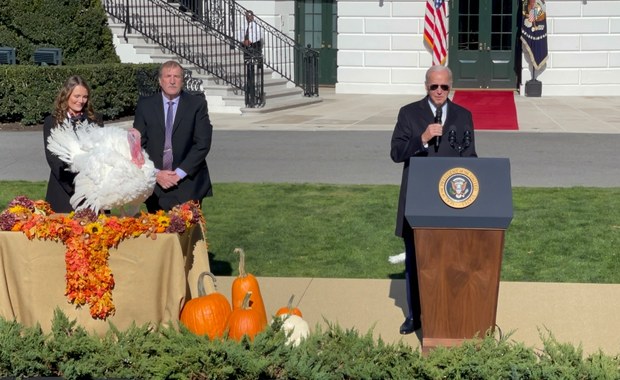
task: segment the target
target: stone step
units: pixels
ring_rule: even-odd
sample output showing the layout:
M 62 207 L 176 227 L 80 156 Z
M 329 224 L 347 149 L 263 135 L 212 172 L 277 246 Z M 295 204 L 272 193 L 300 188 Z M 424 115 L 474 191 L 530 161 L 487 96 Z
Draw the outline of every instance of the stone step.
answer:
M 125 25 L 108 16 L 110 30 L 114 36 L 115 45 L 131 56 L 131 62 L 140 63 L 162 63 L 169 60 L 178 60 L 187 69 L 192 71 L 192 77 L 202 81 L 202 86 L 209 105 L 210 112 L 223 113 L 261 113 L 311 104 L 321 101 L 318 97 L 312 98 L 304 97 L 302 89 L 293 85 L 290 81 L 265 66 L 264 71 L 265 106 L 260 108 L 245 108 L 245 97 L 242 91 L 224 83 L 224 81 L 172 53 L 141 34 L 133 30 L 124 37 Z M 242 53 L 236 50 L 232 50 L 220 40 L 206 33 L 198 25 L 190 26 L 191 33 L 181 34 L 185 36 L 193 36 L 185 46 L 190 50 L 194 43 L 195 48 L 208 41 L 216 46 L 213 51 L 222 52 L 219 56 L 222 65 L 227 65 L 227 72 L 237 72 L 242 75 L 242 67 L 228 62 L 243 62 Z M 271 50 L 265 50 L 266 54 L 270 54 Z
M 323 101 L 320 97 L 302 97 L 304 96 L 298 98 L 275 102 L 266 103 L 264 107 L 256 108 L 251 108 L 241 107 L 241 114 L 257 114 L 266 113 L 292 108 L 300 107 L 318 103 Z

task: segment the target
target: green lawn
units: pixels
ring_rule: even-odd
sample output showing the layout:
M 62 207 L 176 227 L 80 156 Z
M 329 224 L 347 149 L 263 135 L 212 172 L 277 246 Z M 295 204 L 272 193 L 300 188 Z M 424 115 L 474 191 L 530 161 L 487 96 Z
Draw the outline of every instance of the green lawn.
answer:
M 403 250 L 401 239 L 393 236 L 398 188 L 392 185 L 251 184 L 227 183 L 214 185 L 214 197 L 206 199 L 203 204 L 207 223 L 207 234 L 214 273 L 221 275 L 237 274 L 237 258 L 233 253 L 234 247 L 243 247 L 246 253 L 246 268 L 257 276 L 372 278 L 403 278 L 403 264 L 388 264 L 387 257 Z M 589 188 L 576 187 L 572 188 L 513 188 L 514 218 L 507 231 L 502 270 L 502 280 L 513 281 L 620 283 L 620 188 Z M 34 199 L 43 199 L 46 182 L 0 181 L 0 204 L 4 205 L 16 195 L 26 195 Z

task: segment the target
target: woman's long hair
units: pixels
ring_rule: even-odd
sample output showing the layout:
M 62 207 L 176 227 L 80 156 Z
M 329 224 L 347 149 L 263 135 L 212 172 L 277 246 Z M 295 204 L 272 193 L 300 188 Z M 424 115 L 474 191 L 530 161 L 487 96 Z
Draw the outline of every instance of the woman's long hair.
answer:
M 53 114 L 55 119 L 58 124 L 62 124 L 66 118 L 68 110 L 69 110 L 68 103 L 69 98 L 76 86 L 81 86 L 86 88 L 89 97 L 83 111 L 86 117 L 91 121 L 95 121 L 95 113 L 91 103 L 90 97 L 92 93 L 90 88 L 83 78 L 77 75 L 75 75 L 68 78 L 54 101 L 54 112 Z

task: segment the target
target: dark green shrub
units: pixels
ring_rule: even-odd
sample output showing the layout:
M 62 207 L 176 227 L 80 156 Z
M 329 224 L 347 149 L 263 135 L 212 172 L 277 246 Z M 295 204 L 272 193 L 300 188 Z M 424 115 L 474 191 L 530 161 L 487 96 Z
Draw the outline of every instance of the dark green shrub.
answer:
M 37 47 L 56 47 L 62 49 L 63 65 L 72 65 L 108 63 L 120 63 L 112 42 L 112 35 L 107 25 L 107 18 L 100 0 L 0 0 L 0 45 L 16 48 L 16 59 L 18 64 L 34 64 L 33 54 Z
M 0 66 L 0 122 L 20 122 L 26 125 L 41 123 L 46 115 L 52 111 L 53 103 L 56 96 L 66 79 L 72 75 L 81 75 L 91 87 L 92 91 L 91 100 L 96 111 L 102 114 L 106 120 L 132 115 L 139 95 L 138 90 L 138 77 L 142 78 L 141 72 L 154 72 L 160 67 L 156 64 L 97 64 L 99 65 L 49 66 L 10 65 Z
M 329 325 L 325 332 L 318 328 L 297 347 L 288 346 L 279 321 L 257 335 L 254 341 L 210 340 L 206 337 L 195 336 L 184 328 L 167 327 L 156 330 L 148 326 L 136 326 L 121 332 L 113 326 L 103 338 L 92 335 L 58 311 L 54 315 L 52 333 L 45 334 L 38 328 L 25 328 L 17 323 L 0 319 L 0 377 L 40 377 L 61 376 L 67 379 L 92 378 L 175 379 L 465 379 L 620 379 L 620 361 L 618 356 L 607 356 L 600 352 L 586 358 L 579 348 L 557 342 L 550 333 L 543 338 L 543 349 L 535 349 L 510 341 L 508 337 L 496 338 L 487 336 L 483 339 L 468 341 L 459 347 L 435 349 L 426 356 L 402 343 L 390 344 L 373 340 L 371 331 L 362 336 L 354 330 L 345 330 L 335 325 Z

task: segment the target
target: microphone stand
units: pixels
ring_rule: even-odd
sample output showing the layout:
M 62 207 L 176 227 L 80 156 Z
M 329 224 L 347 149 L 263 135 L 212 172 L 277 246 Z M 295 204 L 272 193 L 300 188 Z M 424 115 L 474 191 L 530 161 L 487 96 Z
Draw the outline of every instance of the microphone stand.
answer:
M 459 153 L 459 156 L 462 156 L 464 151 L 470 146 L 471 142 L 471 133 L 469 130 L 465 131 L 463 139 L 461 143 L 457 145 L 456 138 L 456 132 L 453 128 L 449 132 L 449 143 L 451 147 Z
M 454 149 L 458 151 L 459 150 L 456 145 L 456 132 L 454 129 L 450 129 L 448 136 L 449 141 L 449 145 Z

